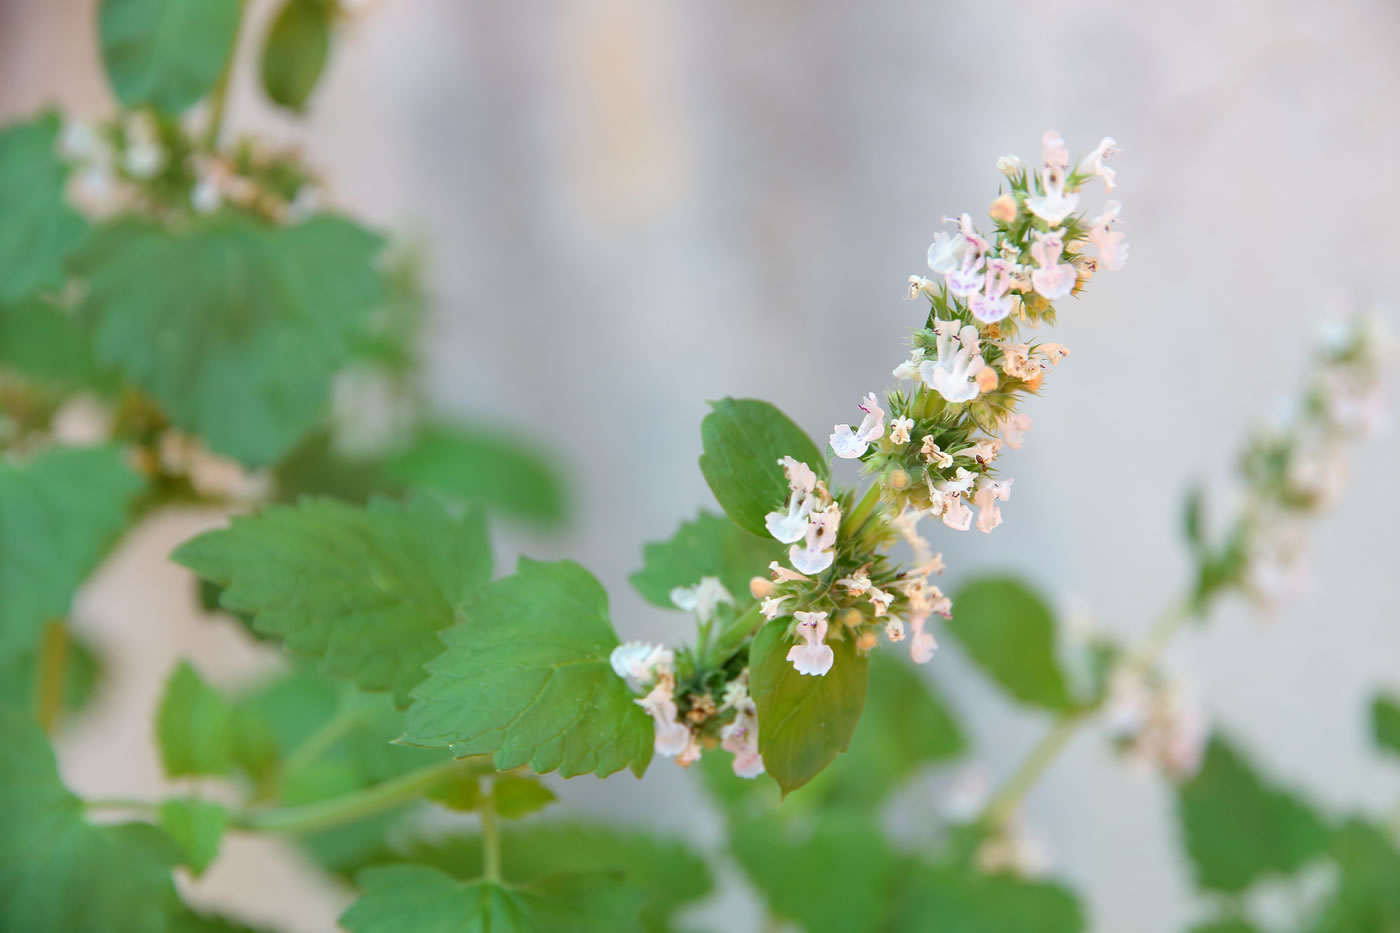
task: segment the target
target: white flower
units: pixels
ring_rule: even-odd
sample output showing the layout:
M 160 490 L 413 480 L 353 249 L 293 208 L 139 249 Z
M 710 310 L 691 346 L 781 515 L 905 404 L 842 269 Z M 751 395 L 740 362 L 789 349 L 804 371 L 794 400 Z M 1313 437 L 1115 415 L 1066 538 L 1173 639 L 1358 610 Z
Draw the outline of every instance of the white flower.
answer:
M 869 590 L 869 600 L 873 609 L 873 615 L 877 618 L 883 616 L 887 613 L 889 605 L 893 600 L 893 596 L 875 586 L 871 586 Z
M 996 438 L 985 438 L 977 443 L 956 452 L 955 456 L 969 458 L 984 466 L 993 462 L 999 453 L 1002 441 Z
M 1034 214 L 1053 226 L 1059 225 L 1077 206 L 1079 198 L 1077 193 L 1066 194 L 1064 190 L 1069 157 L 1061 136 L 1049 130 L 1043 137 L 1043 159 L 1046 165 L 1039 175 L 1042 194 L 1025 198 L 1026 207 Z
M 1036 352 L 1041 354 L 1053 365 L 1058 366 L 1059 362 L 1071 355 L 1069 349 L 1061 344 L 1048 342 L 1040 344 L 1036 347 Z
M 1013 296 L 1008 295 L 1013 279 L 1012 275 L 1014 264 L 1004 259 L 991 259 L 986 262 L 985 282 L 983 291 L 972 294 L 969 299 L 969 308 L 975 317 L 985 323 L 992 323 L 1002 320 L 1011 313 L 1013 305 Z
M 805 644 L 791 646 L 786 658 L 798 673 L 803 675 L 824 676 L 831 668 L 834 662 L 834 651 L 823 642 L 828 630 L 827 612 L 804 612 L 800 611 L 794 614 L 798 620 L 797 633 L 805 640 Z
M 703 748 L 697 736 L 693 733 L 689 733 L 685 749 L 676 757 L 676 762 L 683 767 L 689 767 L 702 757 Z
M 989 533 L 1002 523 L 999 506 L 995 503 L 1008 501 L 1013 479 L 999 481 L 983 474 L 978 480 L 974 501 L 978 508 L 977 528 L 984 533 Z
M 973 231 L 969 214 L 962 214 L 960 220 L 961 231 L 959 235 L 965 244 L 958 265 L 945 273 L 945 281 L 950 292 L 959 297 L 967 298 L 982 286 L 982 269 L 988 245 L 987 241 Z
M 936 641 L 933 635 L 924 631 L 925 617 L 917 615 L 910 618 L 910 627 L 913 632 L 913 636 L 910 640 L 910 650 L 911 658 L 915 663 L 922 664 L 931 660 L 937 647 Z
M 784 596 L 767 598 L 762 601 L 760 610 L 765 619 L 771 620 L 783 614 L 782 606 L 784 602 L 792 597 L 789 594 Z
M 859 406 L 865 414 L 858 431 L 853 431 L 849 424 L 838 424 L 830 438 L 831 447 L 838 457 L 845 459 L 857 459 L 866 453 L 870 442 L 884 436 L 884 411 L 880 406 L 874 393 L 868 393 Z
M 996 167 L 1001 173 L 1012 179 L 1022 171 L 1022 163 L 1018 156 L 1010 154 L 1001 157 L 997 160 Z
M 997 428 L 1002 440 L 1013 449 L 1021 449 L 1024 439 L 1024 434 L 1030 428 L 1032 421 L 1028 415 L 1014 413 L 999 421 Z
M 1039 367 L 1031 362 L 1029 344 L 1007 344 L 1002 347 L 1003 355 L 1001 362 L 1001 367 L 1006 374 L 1023 381 L 1030 381 L 1041 373 Z
M 817 502 L 812 494 L 816 481 L 815 473 L 805 464 L 785 455 L 779 463 L 783 466 L 789 483 L 790 493 L 786 513 L 777 511 L 766 513 L 765 524 L 770 534 L 782 543 L 791 543 L 801 539 L 807 529 L 808 517 Z
M 1077 282 L 1077 271 L 1072 264 L 1059 262 L 1063 252 L 1063 234 L 1059 230 L 1048 233 L 1036 232 L 1036 240 L 1030 247 L 1031 256 L 1040 267 L 1032 272 L 1031 279 L 1035 290 L 1048 299 L 1053 300 L 1069 295 Z
M 938 232 L 928 250 L 928 264 L 931 270 L 937 274 L 945 276 L 960 266 L 968 250 L 969 243 L 961 230 L 956 234 L 951 235 L 942 231 Z M 960 225 L 962 229 L 970 230 L 970 215 L 963 215 L 966 220 L 965 224 Z M 944 222 L 951 222 L 950 218 L 944 217 Z
M 657 753 L 667 757 L 674 757 L 684 752 L 690 743 L 691 735 L 687 726 L 677 721 L 678 711 L 673 695 L 674 681 L 669 676 L 660 678 L 657 684 L 645 697 L 634 701 L 653 717 L 655 728 L 654 748 Z
M 922 442 L 920 453 L 926 462 L 940 470 L 953 466 L 953 457 L 941 449 L 935 441 L 933 435 L 925 435 Z
M 890 440 L 893 444 L 902 446 L 908 442 L 910 438 L 910 430 L 914 425 L 913 419 L 906 417 L 892 419 L 891 425 Z
M 967 506 L 962 497 L 958 495 L 952 495 L 945 500 L 946 504 L 942 516 L 943 524 L 953 530 L 966 531 L 970 528 L 973 516 L 972 512 Z
M 954 337 L 957 322 L 941 321 L 934 325 L 937 335 L 935 360 L 925 360 L 920 367 L 920 375 L 926 385 L 935 390 L 946 400 L 954 403 L 967 402 L 981 393 L 976 378 L 986 364 L 979 352 L 980 347 L 977 327 L 968 324 Z M 959 345 L 956 352 L 953 348 L 955 342 Z
M 671 590 L 669 596 L 674 605 L 683 610 L 693 611 L 702 625 L 709 621 L 718 605 L 722 603 L 733 605 L 735 600 L 717 577 L 705 576 L 698 583 L 688 587 L 678 587 Z
M 654 645 L 638 641 L 633 641 L 618 645 L 610 654 L 610 663 L 615 673 L 626 681 L 631 689 L 636 691 L 662 673 L 670 673 L 674 658 L 673 653 L 661 645 Z
M 764 773 L 764 765 L 758 750 L 758 727 L 756 709 L 752 701 L 748 700 L 744 705 L 735 707 L 738 711 L 734 720 L 720 730 L 721 747 L 734 755 L 732 766 L 736 776 L 753 779 Z
M 901 363 L 893 370 L 892 375 L 898 379 L 913 379 L 919 377 L 919 368 L 924 359 L 925 351 L 922 347 L 912 349 L 910 359 Z
M 1057 131 L 1047 130 L 1042 137 L 1042 161 L 1048 166 L 1054 166 L 1064 169 L 1068 167 L 1069 161 L 1069 155 L 1063 139 Z
M 859 597 L 871 589 L 872 583 L 864 568 L 855 571 L 852 576 L 835 581 L 837 585 L 845 587 L 853 597 Z
M 885 632 L 888 639 L 893 643 L 897 643 L 904 640 L 906 633 L 904 622 L 899 617 L 891 616 L 885 624 Z
M 833 503 L 824 510 L 813 512 L 805 532 L 805 547 L 794 543 L 788 553 L 793 567 L 805 574 L 818 574 L 830 567 L 834 559 L 834 547 L 841 515 L 839 506 Z
M 782 566 L 776 561 L 771 561 L 769 567 L 775 581 L 780 583 L 785 582 L 802 581 L 806 581 L 810 578 L 802 574 L 786 568 Z
M 915 300 L 921 293 L 932 297 L 936 295 L 938 290 L 938 284 L 934 281 L 927 278 L 911 274 L 909 278 L 909 286 L 906 295 L 906 300 Z
M 1123 233 L 1110 230 L 1111 225 L 1116 222 L 1122 205 L 1113 199 L 1105 204 L 1104 213 L 1094 220 L 1088 235 L 1089 242 L 1098 250 L 1099 260 L 1106 268 L 1115 271 L 1121 269 L 1127 257 L 1129 248 Z
M 1116 146 L 1116 141 L 1110 137 L 1104 137 L 1096 149 L 1082 160 L 1077 168 L 1080 173 L 1094 172 L 1093 174 L 1104 179 L 1106 191 L 1112 192 L 1117 173 L 1106 165 L 1106 159 L 1111 155 L 1121 151 Z

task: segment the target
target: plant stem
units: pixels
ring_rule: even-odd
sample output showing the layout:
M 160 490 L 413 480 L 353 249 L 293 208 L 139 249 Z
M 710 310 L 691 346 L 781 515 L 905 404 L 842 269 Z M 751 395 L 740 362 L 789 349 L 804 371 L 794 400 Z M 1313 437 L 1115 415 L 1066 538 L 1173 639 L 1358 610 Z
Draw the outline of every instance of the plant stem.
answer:
M 52 619 L 45 624 L 41 639 L 36 701 L 37 717 L 40 725 L 45 733 L 52 733 L 62 706 L 64 680 L 69 653 L 70 641 L 66 624 L 61 619 Z
M 270 832 L 304 833 L 317 831 L 360 820 L 409 802 L 451 777 L 490 764 L 481 759 L 443 762 L 417 770 L 379 784 L 326 800 L 297 806 L 235 812 L 230 815 L 230 825 L 247 830 Z
M 1002 787 L 994 794 L 981 815 L 979 822 L 993 827 L 1002 825 L 1013 815 L 1025 797 L 1059 756 L 1080 728 L 1096 712 L 1095 708 L 1068 710 L 1057 717 L 1048 733 L 1036 744 Z M 1171 640 L 1187 622 L 1199 613 L 1189 600 L 1181 600 L 1170 605 L 1153 623 L 1137 648 L 1127 655 L 1124 664 L 1133 670 L 1145 672 L 1154 666 Z
M 364 719 L 363 714 L 357 711 L 338 713 L 324 723 L 310 735 L 286 757 L 279 770 L 282 776 L 294 773 L 317 759 L 340 739 L 362 723 Z
M 246 6 L 245 0 L 239 0 L 234 35 L 224 66 L 211 93 L 211 103 L 210 118 L 204 141 L 205 149 L 215 150 L 218 146 L 224 122 L 231 78 L 239 47 L 239 36 L 242 31 Z
M 94 798 L 81 801 L 85 810 L 113 810 L 136 811 L 148 814 L 153 813 L 159 807 L 156 802 L 127 798 Z
M 484 876 L 487 881 L 498 883 L 502 881 L 500 847 L 494 791 L 494 786 L 485 797 L 480 810 L 483 856 Z

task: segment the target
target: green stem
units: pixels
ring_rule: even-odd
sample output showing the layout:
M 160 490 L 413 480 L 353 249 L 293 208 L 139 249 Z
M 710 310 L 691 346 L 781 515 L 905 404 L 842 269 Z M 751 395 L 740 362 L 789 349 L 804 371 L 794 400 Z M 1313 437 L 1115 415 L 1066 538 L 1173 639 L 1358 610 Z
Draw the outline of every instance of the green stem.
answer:
M 287 756 L 280 769 L 282 776 L 294 773 L 316 760 L 340 739 L 364 722 L 364 714 L 358 711 L 337 713 L 309 736 Z
M 498 883 L 502 882 L 500 845 L 493 785 L 490 792 L 484 798 L 480 812 L 483 853 L 484 876 L 487 881 Z
M 379 784 L 326 800 L 297 806 L 236 812 L 230 815 L 230 824 L 241 829 L 266 832 L 309 833 L 354 822 L 410 802 L 449 778 L 481 766 L 483 760 L 453 760 L 429 766 Z
M 45 733 L 52 733 L 62 706 L 64 680 L 69 654 L 70 641 L 67 628 L 63 620 L 53 619 L 46 623 L 41 638 L 37 685 L 36 705 L 39 724 Z
M 880 486 L 877 481 L 871 485 L 861 500 L 853 509 L 850 515 L 843 519 L 844 524 L 849 528 L 858 530 L 880 503 Z
M 766 621 L 761 612 L 761 606 L 756 602 L 734 619 L 733 623 L 711 640 L 707 652 L 700 656 L 700 664 L 703 670 L 712 670 L 727 661 L 734 653 L 740 649 L 745 641 L 759 630 Z
M 204 143 L 206 149 L 211 150 L 217 149 L 224 122 L 232 73 L 237 56 L 239 43 L 238 39 L 242 29 L 246 5 L 243 0 L 239 0 L 238 10 L 233 39 L 223 68 L 211 93 L 210 121 L 206 131 Z

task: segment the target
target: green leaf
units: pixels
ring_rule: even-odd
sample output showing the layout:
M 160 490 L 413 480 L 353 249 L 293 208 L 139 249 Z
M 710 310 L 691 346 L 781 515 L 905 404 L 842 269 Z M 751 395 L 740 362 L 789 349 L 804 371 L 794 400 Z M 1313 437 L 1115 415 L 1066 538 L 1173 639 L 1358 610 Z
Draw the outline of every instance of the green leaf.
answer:
M 12 303 L 40 288 L 55 288 L 63 283 L 63 262 L 86 234 L 87 224 L 64 200 L 68 168 L 55 155 L 55 143 L 61 128 L 58 115 L 50 112 L 0 130 L 0 249 L 0 303 Z
M 163 407 L 175 425 L 200 437 L 210 449 L 255 467 L 271 463 L 287 452 L 315 426 L 327 406 L 333 372 L 348 358 L 350 343 L 382 296 L 382 282 L 374 263 L 382 240 L 350 221 L 323 215 L 292 227 L 270 227 L 240 215 L 227 214 L 181 231 L 170 231 L 147 221 L 125 220 L 101 228 L 77 257 L 76 268 L 87 277 L 88 290 L 79 312 L 94 321 L 98 362 L 117 368 Z
M 169 777 L 229 774 L 234 764 L 234 709 L 218 691 L 208 685 L 188 661 L 180 661 L 168 681 L 156 717 L 157 740 L 165 773 Z
M 954 615 L 946 627 L 975 663 L 1016 699 L 1024 703 L 1056 711 L 1069 710 L 1073 702 L 1056 655 L 1054 615 L 1040 595 L 1012 577 L 983 577 L 964 585 L 954 598 Z
M 670 597 L 671 589 L 693 585 L 706 576 L 717 577 L 740 603 L 750 600 L 749 583 L 754 576 L 766 576 L 768 563 L 783 556 L 781 545 L 769 536 L 761 538 L 747 533 L 727 518 L 702 510 L 694 520 L 683 523 L 669 540 L 646 543 L 643 550 L 644 567 L 630 577 L 632 584 L 647 601 L 662 608 L 676 609 Z
M 66 617 L 76 588 L 86 578 L 127 523 L 129 504 L 144 485 L 115 448 L 51 448 L 22 466 L 0 461 L 0 659 L 33 650 L 45 621 Z
M 1186 846 L 1198 885 L 1211 891 L 1240 892 L 1267 875 L 1292 873 L 1325 851 L 1329 837 L 1325 824 L 1303 800 L 1285 791 L 1269 787 L 1223 737 L 1212 737 L 1198 774 L 1178 787 L 1177 807 Z
M 797 922 L 808 933 L 858 933 L 888 929 L 893 884 L 898 863 L 888 842 L 867 814 L 825 810 L 813 821 L 784 820 L 776 814 L 731 823 L 730 842 L 733 854 L 774 913 Z
M 1080 933 L 1088 927 L 1080 903 L 1069 890 L 1058 884 L 1028 881 L 1008 875 L 987 875 L 973 870 L 954 867 L 921 866 L 903 878 L 905 893 L 900 903 L 899 918 L 894 927 L 904 933 L 1009 933 L 1032 930 L 1036 933 Z
M 227 812 L 223 806 L 213 802 L 190 798 L 175 798 L 164 801 L 159 808 L 159 825 L 184 855 L 183 864 L 188 865 L 195 876 L 201 875 L 216 857 L 227 822 Z
M 331 27 L 336 8 L 330 0 L 287 0 L 274 21 L 266 38 L 261 57 L 261 76 L 263 89 L 274 103 L 298 113 L 304 112 L 309 98 L 324 70 L 330 51 Z
M 486 800 L 486 795 L 482 792 L 479 774 L 455 776 L 449 781 L 437 785 L 428 791 L 426 796 L 432 801 L 452 810 L 460 812 L 473 812 L 479 809 Z
M 74 316 L 42 300 L 33 299 L 9 308 L 0 308 L 0 367 L 12 369 L 28 378 L 62 389 L 89 389 L 104 391 L 112 387 L 113 380 L 96 365 L 90 338 L 79 326 Z
M 851 640 L 828 639 L 836 658 L 828 674 L 818 677 L 798 674 L 785 656 L 795 640 L 790 636 L 791 620 L 781 619 L 765 624 L 754 639 L 750 656 L 750 692 L 757 706 L 759 726 L 759 747 L 766 771 L 787 794 L 811 780 L 849 746 L 865 704 L 869 674 L 869 660 L 858 655 Z
M 497 814 L 504 819 L 517 819 L 544 808 L 557 799 L 554 793 L 537 779 L 525 776 L 504 775 L 494 779 L 492 789 Z
M 169 874 L 176 857 L 174 848 L 160 832 L 150 825 L 93 826 L 84 821 L 82 804 L 59 780 L 52 751 L 31 715 L 0 706 L 0 744 L 6 749 L 0 759 L 0 827 L 0 929 L 19 931 L 137 931 L 163 933 L 180 929 L 176 919 L 183 913 Z
M 1378 747 L 1394 755 L 1400 755 L 1400 704 L 1394 698 L 1386 696 L 1377 696 L 1373 700 L 1371 711 L 1372 734 L 1375 742 Z
M 1205 550 L 1205 488 L 1199 483 L 1194 483 L 1189 489 L 1184 500 L 1182 518 L 1184 536 L 1192 551 L 1199 554 Z
M 1400 856 L 1385 829 L 1353 819 L 1341 827 L 1333 840 L 1332 853 L 1338 868 L 1338 883 L 1322 909 L 1316 925 L 1308 928 L 1309 933 L 1395 933 L 1400 929 Z
M 457 757 L 491 753 L 499 771 L 527 765 L 538 775 L 557 769 L 565 777 L 592 772 L 601 777 L 629 766 L 639 777 L 652 759 L 654 727 L 624 682 L 611 668 L 610 653 L 619 643 L 607 615 L 607 595 L 595 579 L 579 565 L 566 561 L 547 563 L 521 558 L 516 574 L 488 585 L 468 607 L 467 621 L 442 635 L 448 649 L 428 663 L 429 677 L 413 691 L 414 701 L 406 716 L 405 742 L 432 747 L 450 746 Z
M 642 930 L 637 917 L 642 898 L 639 891 L 625 887 L 608 875 L 568 875 L 545 879 L 527 887 L 517 888 L 486 881 L 464 883 L 424 866 L 403 865 L 368 869 L 358 877 L 364 893 L 339 920 L 350 933 L 400 933 L 407 929 L 419 933 L 554 933 L 565 930 L 581 933 L 619 933 Z
M 108 78 L 120 103 L 129 109 L 148 104 L 173 116 L 188 108 L 212 89 L 233 50 L 240 17 L 240 0 L 101 0 L 99 28 L 102 55 Z
M 701 427 L 703 452 L 699 462 L 700 468 L 716 499 L 738 526 L 755 535 L 768 538 L 764 516 L 769 512 L 781 509 L 790 494 L 780 462 L 785 455 L 804 462 L 823 480 L 828 476 L 828 466 L 822 454 L 806 433 L 773 405 L 759 400 L 726 398 L 712 404 L 713 411 L 704 418 Z
M 255 516 L 235 517 L 228 529 L 211 532 L 185 543 L 172 555 L 177 562 L 226 587 L 220 600 L 230 611 L 252 613 L 256 630 L 282 638 L 293 653 L 319 659 L 321 670 L 371 691 L 391 690 L 399 706 L 407 705 L 409 690 L 425 676 L 423 664 L 443 649 L 437 634 L 457 621 L 460 606 L 491 575 L 491 557 L 483 516 L 475 511 L 454 519 L 439 503 L 424 499 L 405 504 L 376 499 L 363 509 L 336 500 L 305 500 L 298 507 L 272 506 Z
M 1242 920 L 1236 919 L 1221 919 L 1203 923 L 1193 927 L 1189 933 L 1261 933 L 1256 927 Z
M 61 709 L 65 715 L 73 715 L 79 712 L 92 700 L 103 674 L 101 661 L 91 646 L 70 630 L 66 660 L 64 664 Z M 0 662 L 0 704 L 31 712 L 36 711 L 38 650 L 36 646 Z
M 568 508 L 561 473 L 544 454 L 495 430 L 438 423 L 424 426 L 406 449 L 389 460 L 384 469 L 387 479 L 411 488 L 435 491 L 462 502 L 473 503 L 527 520 L 550 523 L 563 520 Z

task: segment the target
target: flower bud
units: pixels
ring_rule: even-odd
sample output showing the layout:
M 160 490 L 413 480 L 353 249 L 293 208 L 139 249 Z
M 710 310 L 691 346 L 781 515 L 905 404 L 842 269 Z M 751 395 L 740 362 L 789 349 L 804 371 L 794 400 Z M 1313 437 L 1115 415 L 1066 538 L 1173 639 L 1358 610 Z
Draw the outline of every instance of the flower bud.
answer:
M 1006 155 L 999 158 L 996 164 L 998 170 L 1008 177 L 1013 177 L 1020 173 L 1022 168 L 1021 160 L 1016 155 Z
M 856 647 L 858 652 L 863 655 L 869 653 L 876 645 L 878 641 L 878 637 L 874 631 L 867 631 L 860 634 L 856 640 Z
M 864 621 L 864 615 L 857 609 L 852 607 L 843 611 L 840 617 L 841 623 L 847 627 L 854 628 L 860 626 Z
M 1007 194 L 1002 194 L 993 201 L 989 208 L 989 216 L 998 223 L 1009 224 L 1017 217 L 1017 207 L 1015 199 Z
M 902 490 L 908 487 L 910 483 L 910 477 L 906 470 L 896 468 L 888 473 L 886 477 L 886 483 L 892 490 Z
M 993 391 L 997 387 L 998 381 L 995 370 L 990 367 L 985 367 L 980 370 L 975 378 L 976 383 L 982 393 L 987 393 Z
M 753 598 L 761 600 L 770 596 L 776 587 L 773 582 L 767 578 L 762 576 L 754 576 L 749 583 L 749 588 Z

